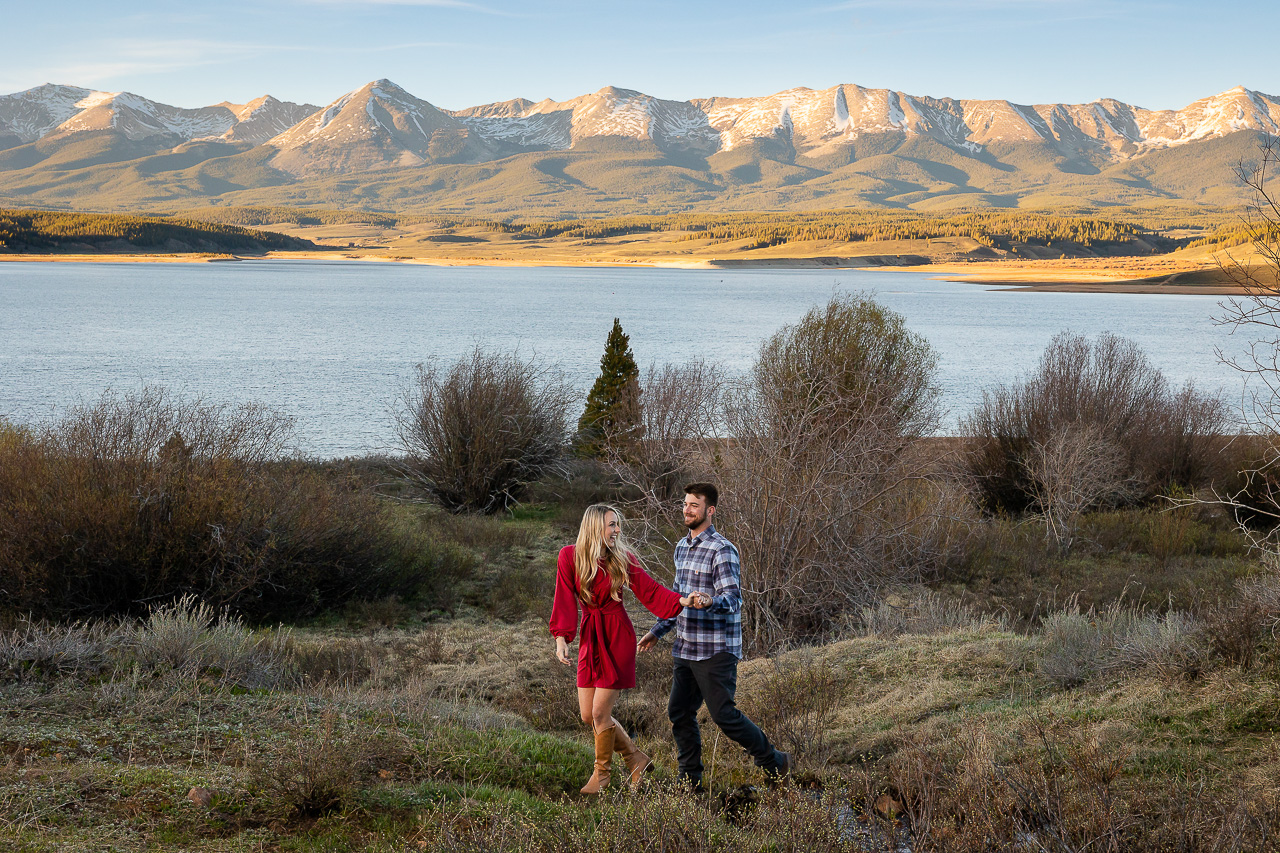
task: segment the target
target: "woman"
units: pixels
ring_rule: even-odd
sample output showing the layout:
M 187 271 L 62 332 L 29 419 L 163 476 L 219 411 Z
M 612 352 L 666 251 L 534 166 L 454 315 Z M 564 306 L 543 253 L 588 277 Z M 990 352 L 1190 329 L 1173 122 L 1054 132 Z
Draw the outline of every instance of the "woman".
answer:
M 585 510 L 576 543 L 560 550 L 550 632 L 556 639 L 556 658 L 567 665 L 571 664 L 568 647 L 577 632 L 581 604 L 582 621 L 577 673 L 578 698 L 582 720 L 592 726 L 595 734 L 595 761 L 593 774 L 580 792 L 595 795 L 608 786 L 614 749 L 624 758 L 632 789 L 637 786 L 651 759 L 637 748 L 611 713 L 622 689 L 636 686 L 636 634 L 621 600 L 621 591 L 629 586 L 639 601 L 659 618 L 670 618 L 693 602 L 653 580 L 641 566 L 635 554 L 621 534 L 621 514 L 611 506 L 596 503 Z

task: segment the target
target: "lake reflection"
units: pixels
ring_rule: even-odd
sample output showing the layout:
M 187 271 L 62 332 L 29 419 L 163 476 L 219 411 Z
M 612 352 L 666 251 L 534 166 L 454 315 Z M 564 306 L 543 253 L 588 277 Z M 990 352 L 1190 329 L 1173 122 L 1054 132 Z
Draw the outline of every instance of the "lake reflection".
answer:
M 537 355 L 561 366 L 584 392 L 594 378 L 612 318 L 619 316 L 641 366 L 706 357 L 736 375 L 748 369 L 762 340 L 837 293 L 865 291 L 905 317 L 938 350 L 948 429 L 981 398 L 981 388 L 1011 380 L 1031 369 L 1051 336 L 1064 329 L 1091 335 L 1106 331 L 1133 338 L 1172 381 L 1226 389 L 1231 400 L 1239 399 L 1241 377 L 1216 361 L 1215 346 L 1236 351 L 1244 344 L 1213 325 L 1218 297 L 1114 294 L 1026 293 L 932 280 L 923 274 L 883 271 L 621 269 L 461 267 L 322 261 L 256 261 L 202 264 L 0 263 L 0 416 L 29 423 L 109 388 L 121 390 L 152 382 L 217 401 L 262 401 L 296 417 L 299 448 L 311 454 L 331 457 L 394 448 L 389 406 L 416 363 L 433 356 L 454 358 L 476 345 Z

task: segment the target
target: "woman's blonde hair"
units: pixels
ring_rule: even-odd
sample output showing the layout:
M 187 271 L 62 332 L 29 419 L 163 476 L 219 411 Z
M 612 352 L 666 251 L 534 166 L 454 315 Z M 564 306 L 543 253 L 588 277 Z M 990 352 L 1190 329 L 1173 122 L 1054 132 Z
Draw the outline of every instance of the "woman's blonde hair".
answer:
M 635 553 L 621 533 L 611 548 L 604 540 L 607 513 L 614 513 L 621 527 L 623 517 L 615 507 L 605 504 L 596 504 L 588 507 L 584 512 L 575 546 L 574 559 L 580 597 L 584 603 L 591 603 L 593 583 L 602 561 L 612 583 L 610 597 L 620 601 L 620 592 L 628 583 L 628 569 L 630 561 L 637 559 Z

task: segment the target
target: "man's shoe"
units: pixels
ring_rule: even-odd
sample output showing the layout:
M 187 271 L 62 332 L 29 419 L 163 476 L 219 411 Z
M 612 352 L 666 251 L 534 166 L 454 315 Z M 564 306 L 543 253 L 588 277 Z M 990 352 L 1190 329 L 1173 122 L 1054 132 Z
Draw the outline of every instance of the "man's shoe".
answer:
M 705 794 L 706 790 L 703 785 L 701 776 L 692 776 L 684 773 L 680 773 L 677 778 L 678 782 L 685 787 L 690 793 L 697 794 Z
M 593 774 L 584 787 L 580 789 L 580 793 L 591 795 L 598 794 L 609 785 L 612 757 L 614 749 L 616 727 L 612 725 L 601 731 L 596 732 L 594 740 L 595 758 Z
M 777 758 L 777 767 L 772 771 L 772 775 L 781 778 L 791 775 L 794 765 L 794 760 L 791 754 L 776 750 Z
M 623 759 L 628 772 L 628 783 L 631 789 L 635 790 L 639 787 L 644 773 L 652 764 L 650 756 L 638 749 L 623 727 L 615 723 L 614 749 Z

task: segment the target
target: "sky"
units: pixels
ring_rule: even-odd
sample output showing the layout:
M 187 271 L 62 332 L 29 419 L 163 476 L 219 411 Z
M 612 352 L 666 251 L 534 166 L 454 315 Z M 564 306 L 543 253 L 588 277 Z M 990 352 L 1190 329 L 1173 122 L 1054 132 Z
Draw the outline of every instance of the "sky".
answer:
M 450 110 L 515 98 L 566 100 L 612 85 L 667 99 L 761 96 L 800 86 L 821 90 L 844 82 L 921 96 L 1010 100 L 1016 103 L 1087 103 L 1105 96 L 1150 109 L 1175 109 L 1238 85 L 1280 95 L 1280 62 L 1273 47 L 1280 29 L 1280 4 L 1272 0 L 1149 0 L 849 0 L 585 2 L 578 0 L 287 0 L 181 3 L 170 0 L 63 0 L 37 3 L 0 0 L 6 38 L 0 56 L 0 95 L 50 82 L 137 95 L 180 107 L 246 102 L 266 93 L 287 101 L 324 105 L 373 80 L 387 77 L 421 99 Z

